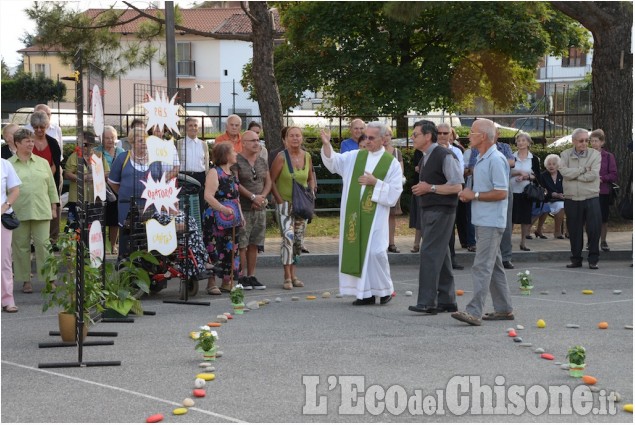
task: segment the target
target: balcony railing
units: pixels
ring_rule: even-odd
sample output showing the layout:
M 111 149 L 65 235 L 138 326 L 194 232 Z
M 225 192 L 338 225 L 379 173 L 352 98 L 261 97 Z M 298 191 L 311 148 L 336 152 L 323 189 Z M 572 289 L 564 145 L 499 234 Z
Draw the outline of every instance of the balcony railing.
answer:
M 177 62 L 177 77 L 183 78 L 184 77 L 196 77 L 195 66 L 195 61 L 189 60 L 181 60 Z

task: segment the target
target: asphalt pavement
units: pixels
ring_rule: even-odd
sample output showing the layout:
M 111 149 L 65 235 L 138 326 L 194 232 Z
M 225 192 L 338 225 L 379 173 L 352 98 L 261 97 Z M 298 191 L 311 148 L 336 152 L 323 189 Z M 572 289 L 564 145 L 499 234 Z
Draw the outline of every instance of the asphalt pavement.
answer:
M 416 303 L 418 263 L 416 254 L 390 254 L 396 297 L 387 305 L 353 307 L 351 297 L 336 298 L 338 284 L 335 252 L 316 254 L 317 245 L 306 244 L 312 253 L 303 257 L 297 271 L 307 287 L 282 290 L 282 268 L 274 264 L 275 240 L 269 241 L 257 277 L 269 287 L 263 291 L 246 291 L 246 301 L 269 299 L 270 303 L 229 321 L 218 329 L 223 356 L 214 363 L 216 378 L 206 384 L 206 398 L 191 397 L 202 356 L 196 352 L 189 333 L 231 309 L 227 295 L 213 298 L 201 292 L 193 300 L 211 302 L 210 306 L 162 303 L 178 297 L 178 282 L 171 282 L 167 289 L 143 300 L 143 308 L 157 315 L 136 317 L 133 323 L 96 323 L 90 331 L 117 332 L 116 338 L 90 337 L 86 341 L 113 341 L 112 345 L 86 346 L 83 350 L 83 363 L 121 361 L 121 366 L 38 368 L 42 363 L 77 363 L 78 347 L 38 348 L 39 343 L 58 341 L 48 333 L 58 328 L 54 312 L 41 313 L 40 285 L 35 283 L 33 295 L 16 291 L 17 314 L 2 313 L 1 422 L 138 423 L 160 412 L 168 422 L 633 422 L 632 414 L 622 411 L 622 405 L 633 402 L 633 333 L 623 327 L 633 325 L 633 275 L 630 233 L 608 241 L 613 250 L 601 257 L 599 270 L 564 268 L 568 260 L 567 250 L 538 250 L 513 256 L 518 268 L 506 271 L 513 297 L 515 321 L 485 322 L 479 327 L 471 327 L 444 314 L 425 316 L 408 311 L 407 307 Z M 598 379 L 597 393 L 585 393 L 580 380 L 572 378 L 554 362 L 564 362 L 568 347 L 582 344 L 587 350 L 587 373 Z M 459 248 L 464 270 L 455 272 L 456 288 L 465 290 L 457 299 L 461 309 L 471 300 L 470 257 Z M 573 407 L 558 414 L 546 395 L 557 389 L 575 394 Z M 521 296 L 516 281 L 517 271 L 531 269 L 535 287 L 531 296 Z M 524 325 L 517 334 L 533 346 L 524 348 L 507 336 L 506 328 Z M 171 414 L 189 396 L 197 402 L 183 417 Z M 605 407 L 609 390 L 619 392 L 622 400 L 614 409 Z M 547 361 L 533 352 L 539 347 L 556 357 Z M 498 409 L 491 414 L 486 411 L 490 391 Z M 536 327 L 538 318 L 547 322 L 544 330 Z M 606 320 L 609 329 L 599 330 L 597 323 Z M 397 245 L 404 251 L 410 244 L 406 239 Z M 532 247 L 555 241 L 533 241 Z M 589 405 L 579 401 L 587 396 L 593 400 Z M 582 289 L 593 289 L 593 295 L 583 295 Z M 331 298 L 321 298 L 324 291 L 331 292 Z M 580 328 L 567 328 L 566 324 L 577 324 Z M 490 298 L 485 311 L 492 310 Z

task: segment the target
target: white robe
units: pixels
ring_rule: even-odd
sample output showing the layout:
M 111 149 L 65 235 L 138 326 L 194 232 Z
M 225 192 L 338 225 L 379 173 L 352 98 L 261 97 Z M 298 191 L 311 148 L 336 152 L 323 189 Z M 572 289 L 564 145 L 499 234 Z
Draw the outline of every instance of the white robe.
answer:
M 339 272 L 339 278 L 340 294 L 345 295 L 354 295 L 359 299 L 368 298 L 372 296 L 381 296 L 392 295 L 393 287 L 387 253 L 389 241 L 389 232 L 388 221 L 391 206 L 395 205 L 403 190 L 401 165 L 394 157 L 384 181 L 378 180 L 375 186 L 371 200 L 377 203 L 375 215 L 370 231 L 367 249 L 360 278 Z M 321 153 L 323 163 L 330 172 L 340 174 L 343 179 L 343 189 L 340 212 L 339 270 L 341 270 L 342 252 L 346 207 L 354 165 L 359 151 L 350 151 L 343 154 L 332 151 L 330 158 L 326 158 L 323 149 Z M 386 149 L 382 148 L 378 152 L 370 153 L 364 171 L 372 172 Z M 366 186 L 362 186 L 359 203 Z

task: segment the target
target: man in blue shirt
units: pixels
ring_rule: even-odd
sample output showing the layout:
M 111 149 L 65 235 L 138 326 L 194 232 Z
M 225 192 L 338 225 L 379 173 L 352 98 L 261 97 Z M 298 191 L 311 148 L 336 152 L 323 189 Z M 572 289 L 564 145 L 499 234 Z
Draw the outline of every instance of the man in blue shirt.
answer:
M 359 148 L 358 144 L 361 136 L 365 128 L 365 124 L 363 120 L 359 119 L 354 119 L 351 123 L 350 127 L 350 131 L 351 137 L 345 140 L 341 143 L 340 149 L 340 153 L 344 154 L 343 153 L 354 150 L 358 150 Z
M 482 119 L 474 122 L 469 135 L 470 147 L 479 153 L 474 167 L 473 188 L 466 188 L 459 193 L 459 199 L 464 202 L 472 201 L 472 222 L 476 228 L 477 246 L 472 272 L 474 295 L 464 311 L 453 313 L 451 317 L 474 326 L 481 326 L 481 320 L 514 320 L 510 293 L 502 261 L 500 243 L 507 224 L 507 216 L 509 169 L 505 156 L 495 147 L 496 131 L 493 121 Z M 495 312 L 482 314 L 488 290 L 490 290 Z

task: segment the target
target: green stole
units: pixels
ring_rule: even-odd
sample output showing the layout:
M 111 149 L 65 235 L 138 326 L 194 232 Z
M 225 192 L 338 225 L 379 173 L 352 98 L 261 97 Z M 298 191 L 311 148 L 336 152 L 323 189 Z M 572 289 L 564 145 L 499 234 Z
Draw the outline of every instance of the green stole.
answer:
M 360 277 L 362 271 L 370 233 L 376 210 L 377 203 L 371 201 L 374 186 L 367 185 L 360 201 L 361 185 L 357 180 L 363 175 L 369 152 L 365 150 L 360 150 L 357 156 L 350 183 L 346 206 L 341 265 L 341 272 L 353 276 Z M 394 157 L 385 152 L 372 172 L 373 176 L 380 180 L 384 180 Z

